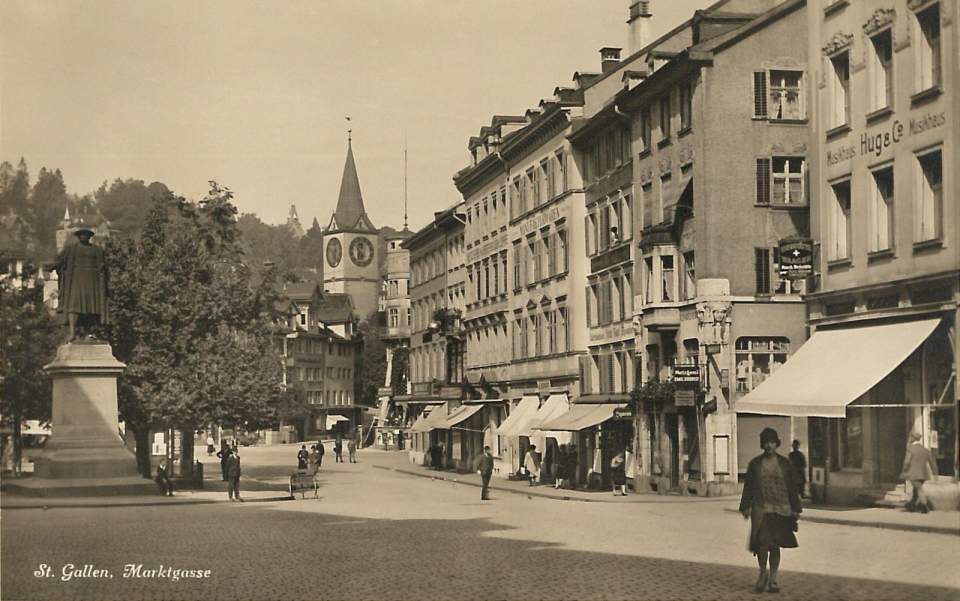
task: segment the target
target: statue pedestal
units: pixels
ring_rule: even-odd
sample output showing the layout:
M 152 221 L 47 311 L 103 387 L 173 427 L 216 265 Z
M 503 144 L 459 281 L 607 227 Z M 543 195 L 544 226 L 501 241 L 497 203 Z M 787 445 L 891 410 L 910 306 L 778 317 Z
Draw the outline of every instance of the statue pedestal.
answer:
M 135 456 L 125 447 L 118 430 L 117 378 L 126 366 L 113 357 L 110 345 L 101 341 L 77 341 L 59 346 L 56 358 L 44 368 L 53 379 L 52 432 L 42 455 L 35 460 L 35 477 L 17 482 L 14 487 L 25 493 L 45 496 L 66 495 L 141 494 L 158 490 L 155 485 L 139 475 Z

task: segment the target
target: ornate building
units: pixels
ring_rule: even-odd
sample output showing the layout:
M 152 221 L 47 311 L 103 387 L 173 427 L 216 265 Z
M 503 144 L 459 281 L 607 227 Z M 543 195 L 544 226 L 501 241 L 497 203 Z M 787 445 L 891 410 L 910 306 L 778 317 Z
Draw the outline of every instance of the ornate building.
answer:
M 365 210 L 352 149 L 352 144 L 348 139 L 348 150 L 336 209 L 324 234 L 324 291 L 348 294 L 352 299 L 355 315 L 363 319 L 378 309 L 378 300 L 381 287 L 379 268 L 378 232 L 367 215 Z

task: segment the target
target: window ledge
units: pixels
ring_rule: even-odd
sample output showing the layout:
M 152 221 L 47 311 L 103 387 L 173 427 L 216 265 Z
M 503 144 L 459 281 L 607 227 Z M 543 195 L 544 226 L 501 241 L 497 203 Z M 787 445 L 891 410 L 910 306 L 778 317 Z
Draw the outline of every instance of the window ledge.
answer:
M 792 210 L 808 210 L 810 206 L 806 203 L 794 203 L 790 204 L 782 203 L 771 203 L 768 205 L 756 205 L 759 206 L 767 206 L 774 210 L 783 210 L 787 211 Z
M 838 0 L 833 2 L 824 8 L 824 16 L 829 16 L 839 11 L 843 8 L 849 5 L 849 0 Z
M 889 248 L 880 250 L 868 252 L 867 258 L 868 262 L 874 262 L 886 259 L 891 259 L 895 257 L 895 253 L 893 248 Z
M 782 118 L 778 119 L 774 118 L 770 118 L 768 122 L 772 124 L 789 125 L 805 125 L 809 122 L 807 118 Z
M 649 146 L 646 148 L 638 154 L 638 160 L 641 160 L 650 156 L 651 154 L 651 150 Z
M 678 131 L 678 138 L 680 138 L 692 133 L 692 126 L 686 126 Z
M 913 250 L 915 253 L 933 249 L 943 248 L 943 241 L 939 238 L 928 240 L 913 243 Z
M 849 257 L 837 259 L 829 260 L 827 264 L 829 270 L 837 269 L 844 267 L 849 267 L 852 265 L 852 261 Z
M 916 93 L 911 96 L 911 106 L 916 106 L 933 100 L 942 94 L 942 88 L 940 84 L 936 84 L 928 88 Z
M 885 106 L 867 114 L 865 118 L 867 124 L 870 124 L 879 121 L 892 114 L 893 114 L 893 109 L 889 106 Z
M 669 138 L 665 138 L 661 140 L 657 143 L 658 150 L 666 147 L 670 145 L 671 143 L 671 139 Z
M 849 123 L 846 123 L 832 128 L 826 131 L 826 138 L 829 139 L 841 136 L 843 134 L 845 134 L 851 130 Z

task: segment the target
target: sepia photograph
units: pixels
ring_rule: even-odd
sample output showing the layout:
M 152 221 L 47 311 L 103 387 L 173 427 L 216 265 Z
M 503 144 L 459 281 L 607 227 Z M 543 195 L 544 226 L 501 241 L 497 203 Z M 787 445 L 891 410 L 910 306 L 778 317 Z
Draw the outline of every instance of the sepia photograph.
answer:
M 0 601 L 743 601 L 761 598 L 828 601 L 960 601 L 960 341 L 960 0 L 0 0 Z

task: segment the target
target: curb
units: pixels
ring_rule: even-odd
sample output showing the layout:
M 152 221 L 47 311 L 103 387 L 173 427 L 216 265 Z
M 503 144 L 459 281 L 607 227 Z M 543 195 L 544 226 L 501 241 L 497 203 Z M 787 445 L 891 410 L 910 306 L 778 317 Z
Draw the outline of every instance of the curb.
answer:
M 616 501 L 598 498 L 595 499 L 553 495 L 533 490 L 529 491 L 490 485 L 488 489 L 501 492 L 560 501 L 567 501 L 589 503 L 616 503 Z M 412 476 L 470 486 L 480 488 L 480 484 L 446 476 L 444 472 L 438 472 L 424 473 L 397 468 L 372 464 L 374 468 L 390 471 Z M 710 498 L 692 497 L 690 499 L 700 499 L 700 502 L 729 502 L 732 497 L 714 497 Z M 645 493 L 632 493 L 637 496 Z M 646 503 L 655 503 L 655 501 L 646 501 Z M 645 501 L 633 501 L 639 503 Z
M 905 531 L 952 535 L 960 535 L 960 529 L 951 528 L 947 527 L 892 523 L 872 521 L 853 520 L 838 518 L 828 518 L 802 515 L 801 522 L 819 523 L 860 527 L 864 527 Z M 739 510 L 727 508 L 723 511 L 739 514 Z
M 102 503 L 84 502 L 72 504 L 24 504 L 8 505 L 0 503 L 0 507 L 3 511 L 27 509 L 40 509 L 47 510 L 85 508 L 110 508 L 119 507 L 123 508 L 134 507 L 176 507 L 190 505 L 209 505 L 232 502 L 228 499 L 190 499 L 180 501 L 168 502 L 160 502 L 156 501 L 144 502 Z M 243 503 L 250 503 L 284 501 L 295 500 L 288 495 L 274 497 L 245 499 Z

